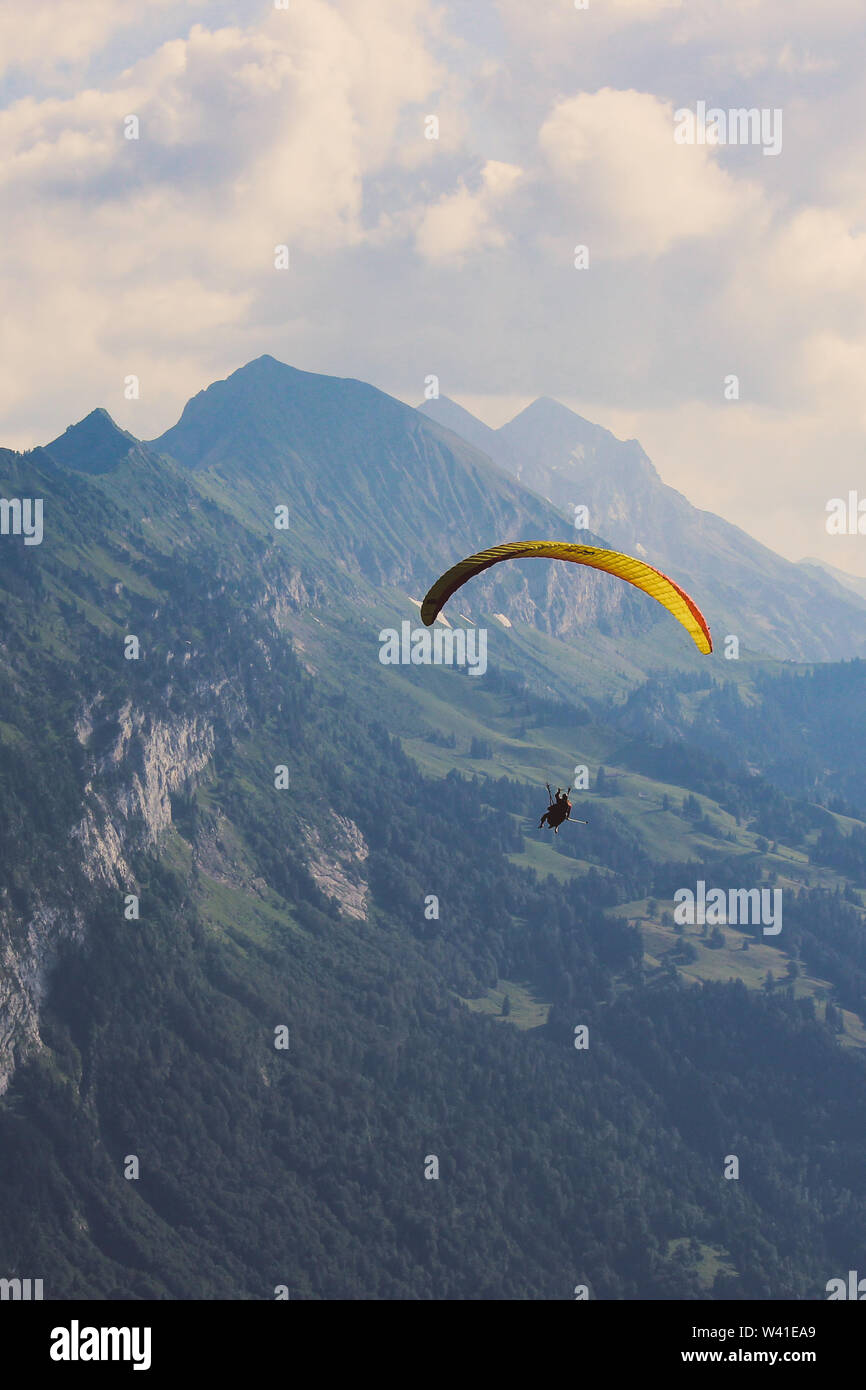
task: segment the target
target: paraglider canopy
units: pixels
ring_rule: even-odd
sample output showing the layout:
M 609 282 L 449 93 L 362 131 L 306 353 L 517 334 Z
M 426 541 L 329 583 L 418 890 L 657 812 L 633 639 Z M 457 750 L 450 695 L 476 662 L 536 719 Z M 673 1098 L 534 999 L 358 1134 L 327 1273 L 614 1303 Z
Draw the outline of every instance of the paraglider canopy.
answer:
M 467 557 L 441 576 L 428 591 L 421 608 L 421 619 L 429 627 L 450 597 L 471 578 L 501 561 L 522 558 L 538 558 L 555 559 L 584 565 L 607 572 L 637 587 L 663 605 L 688 631 L 699 651 L 706 655 L 713 651 L 711 635 L 705 618 L 689 595 L 661 571 L 641 560 L 603 547 L 544 541 L 519 541 L 496 546 Z

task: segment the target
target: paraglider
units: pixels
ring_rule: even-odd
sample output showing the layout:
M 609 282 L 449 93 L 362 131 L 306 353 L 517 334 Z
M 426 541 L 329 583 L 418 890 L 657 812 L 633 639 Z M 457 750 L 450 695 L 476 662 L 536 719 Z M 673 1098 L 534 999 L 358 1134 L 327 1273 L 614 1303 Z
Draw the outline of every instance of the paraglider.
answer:
M 542 828 L 546 823 L 557 834 L 560 825 L 565 821 L 571 819 L 572 804 L 568 798 L 571 788 L 570 786 L 564 794 L 561 788 L 557 788 L 555 796 L 551 793 L 550 784 L 545 784 L 548 792 L 549 806 L 546 812 L 542 815 L 538 828 Z M 588 821 L 575 819 L 576 823 L 588 824 Z
M 538 558 L 555 559 L 584 565 L 607 572 L 635 586 L 661 603 L 684 627 L 702 654 L 712 653 L 712 639 L 706 620 L 692 599 L 671 579 L 658 569 L 639 559 L 599 546 L 543 541 L 519 541 L 493 547 L 465 558 L 439 578 L 429 590 L 421 606 L 421 619 L 426 626 L 431 626 L 447 600 L 471 578 L 501 561 L 522 558 Z

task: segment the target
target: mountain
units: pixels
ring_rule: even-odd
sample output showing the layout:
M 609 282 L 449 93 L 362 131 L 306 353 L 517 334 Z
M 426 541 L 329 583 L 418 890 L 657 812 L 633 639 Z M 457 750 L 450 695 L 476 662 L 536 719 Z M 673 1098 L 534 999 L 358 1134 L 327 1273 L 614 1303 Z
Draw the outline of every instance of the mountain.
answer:
M 272 524 L 274 506 L 283 503 L 290 509 L 289 542 L 299 564 L 299 582 L 340 589 L 368 606 L 374 598 L 363 585 L 420 600 L 436 576 L 464 555 L 504 539 L 574 535 L 555 508 L 516 483 L 473 447 L 367 383 L 304 373 L 264 355 L 190 400 L 177 423 L 147 447 L 208 478 L 259 517 L 263 528 Z M 464 591 L 448 612 L 474 616 L 495 613 L 554 635 L 620 631 L 625 638 L 664 631 L 666 621 L 653 601 L 594 572 L 523 561 L 486 574 Z M 692 656 L 681 646 L 682 660 Z
M 812 558 L 804 558 L 798 564 L 811 570 L 819 570 L 833 581 L 831 588 L 835 591 L 836 587 L 840 585 L 852 591 L 860 597 L 866 600 L 866 578 L 854 575 L 830 565 L 824 561 Z
M 43 543 L 2 536 L 0 695 L 0 1272 L 45 1274 L 46 1299 L 395 1299 L 573 1299 L 576 1282 L 599 1299 L 823 1299 L 828 1278 L 856 1267 L 866 1234 L 862 1173 L 866 1142 L 866 848 L 862 764 L 833 733 L 866 699 L 866 662 L 780 673 L 775 663 L 679 660 L 682 632 L 637 593 L 581 607 L 570 583 L 555 591 L 527 566 L 510 584 L 466 596 L 489 630 L 490 664 L 482 679 L 446 666 L 382 663 L 380 629 L 414 618 L 425 577 L 494 527 L 563 524 L 555 510 L 454 435 L 361 383 L 318 378 L 261 358 L 194 399 L 174 429 L 93 474 L 42 450 L 0 453 L 4 495 L 44 497 Z M 758 886 L 784 895 L 783 931 L 766 936 L 760 923 L 673 924 L 674 892 L 702 880 L 725 891 Z M 536 828 L 546 780 L 572 782 L 581 819 L 554 839 Z M 722 1180 L 729 1153 L 742 1155 L 742 1182 Z M 279 505 L 289 506 L 289 529 L 273 526 Z M 820 733 L 802 777 L 803 747 Z
M 513 472 L 519 477 L 519 466 L 509 467 L 503 462 L 509 450 L 499 432 L 489 427 L 447 396 L 440 396 L 419 407 L 422 413 L 484 453 L 508 471 Z
M 589 508 L 589 527 L 615 547 L 652 559 L 695 596 L 714 633 L 738 635 L 742 647 L 780 659 L 829 660 L 866 654 L 866 596 L 813 575 L 807 567 L 788 562 L 726 520 L 693 506 L 682 494 L 665 484 L 636 440 L 623 441 L 553 400 L 541 397 L 500 428 L 485 435 L 489 456 L 523 483 L 572 518 L 577 504 Z M 467 420 L 442 398 L 419 407 L 421 412 L 459 433 L 471 430 Z M 473 424 L 472 436 L 482 438 Z
M 118 427 L 104 408 L 97 408 L 79 422 L 71 426 L 60 436 L 45 447 L 47 452 L 59 463 L 84 473 L 99 474 L 111 471 L 138 442 L 135 437 Z

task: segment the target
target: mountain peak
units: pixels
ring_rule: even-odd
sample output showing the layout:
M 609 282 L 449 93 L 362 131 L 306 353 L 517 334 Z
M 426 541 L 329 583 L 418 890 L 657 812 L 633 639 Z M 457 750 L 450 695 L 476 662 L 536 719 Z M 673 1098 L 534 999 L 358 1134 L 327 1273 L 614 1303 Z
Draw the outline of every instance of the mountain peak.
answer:
M 429 419 L 452 432 L 489 456 L 502 466 L 509 467 L 499 456 L 502 450 L 498 433 L 447 396 L 441 395 L 437 398 L 424 401 L 417 409 Z
M 57 463 L 84 473 L 99 474 L 110 472 L 128 453 L 131 448 L 139 442 L 132 434 L 119 427 L 104 408 L 98 406 L 80 421 L 68 427 L 64 433 L 44 447 Z
M 238 384 L 253 381 L 292 383 L 334 382 L 344 380 L 324 374 L 305 371 L 281 360 L 268 353 L 264 353 L 233 370 L 226 377 L 215 380 L 198 395 L 225 387 L 229 382 Z
M 366 383 L 350 377 L 338 377 L 300 370 L 265 353 L 208 386 L 188 400 L 177 423 L 148 444 L 157 452 L 167 453 L 182 465 L 196 469 L 210 466 L 219 455 L 232 469 L 282 469 L 286 448 L 301 450 L 302 441 L 309 445 L 309 458 L 315 457 L 331 417 L 339 415 L 347 429 L 382 428 L 405 430 L 406 417 L 414 415 L 411 408 Z
M 533 401 L 509 421 L 501 427 L 501 433 L 515 439 L 542 431 L 554 433 L 562 439 L 573 438 L 576 443 L 588 440 L 607 440 L 622 444 L 609 430 L 588 420 L 556 399 L 548 396 L 541 396 Z
M 565 412 L 577 418 L 583 418 L 555 398 L 546 395 L 542 395 L 531 402 L 525 409 L 537 413 L 544 411 L 548 413 L 558 413 Z
M 658 474 L 637 440 L 620 440 L 609 430 L 584 418 L 557 400 L 544 396 L 535 400 L 496 432 L 514 459 L 519 461 L 518 477 L 543 495 L 556 499 L 562 487 L 572 496 L 573 488 L 584 486 L 586 474 L 597 484 L 603 475 L 606 488 L 617 486 L 625 492 L 662 485 Z
M 228 379 L 240 376 L 252 376 L 266 374 L 272 374 L 275 370 L 286 374 L 295 373 L 301 374 L 298 369 L 277 359 L 272 354 L 264 353 L 244 364 L 229 375 Z

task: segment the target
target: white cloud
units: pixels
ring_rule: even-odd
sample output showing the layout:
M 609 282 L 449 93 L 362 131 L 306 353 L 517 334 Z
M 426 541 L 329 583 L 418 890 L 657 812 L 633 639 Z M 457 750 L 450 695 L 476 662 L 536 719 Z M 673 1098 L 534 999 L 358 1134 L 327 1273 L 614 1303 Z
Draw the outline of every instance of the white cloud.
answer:
M 473 193 L 462 182 L 456 192 L 446 195 L 426 210 L 418 228 L 416 243 L 421 255 L 431 261 L 461 259 L 470 252 L 477 253 L 505 245 L 507 234 L 497 219 L 502 206 L 514 189 L 521 176 L 521 170 L 515 166 L 495 161 L 488 161 L 481 172 L 480 187 Z
M 675 145 L 673 107 L 649 93 L 604 88 L 594 93 L 584 93 L 558 103 L 540 130 L 539 141 L 544 158 L 576 210 L 574 224 L 578 240 L 594 242 L 592 248 L 607 256 L 659 256 L 687 238 L 717 237 L 727 232 L 737 218 L 755 214 L 761 197 L 756 188 L 722 170 L 709 147 Z
M 18 0 L 0 0 L 0 74 L 14 69 L 45 81 L 65 81 L 78 72 L 119 33 L 146 25 L 154 20 L 183 22 L 206 7 L 207 0 L 137 0 L 133 3 L 120 3 L 116 0 L 28 0 L 25 5 Z
M 4 226 L 4 253 L 0 266 L 0 349 L 10 366 L 0 389 L 13 437 L 21 419 L 45 414 L 45 379 L 76 381 L 83 402 L 99 401 L 117 409 L 123 373 L 134 371 L 150 383 L 129 426 L 142 435 L 167 424 L 187 393 L 197 388 L 216 339 L 245 341 L 258 303 L 266 320 L 273 303 L 285 301 L 285 322 L 297 321 L 292 279 L 308 264 L 364 244 L 363 181 L 400 152 L 404 109 L 429 97 L 439 73 L 425 46 L 425 12 L 420 0 L 411 0 L 397 16 L 385 0 L 353 0 L 337 9 L 317 0 L 284 12 L 269 11 L 253 28 L 193 26 L 186 38 L 168 40 L 106 85 L 63 97 L 26 97 L 0 111 L 0 189 Z M 74 43 L 83 49 L 100 25 L 98 5 L 82 21 Z M 200 366 L 191 378 L 165 368 L 166 354 L 192 363 L 198 342 Z M 294 269 L 274 270 L 274 247 L 287 243 Z M 132 112 L 140 119 L 140 139 L 125 140 L 122 121 Z M 156 383 L 172 392 L 157 416 Z

